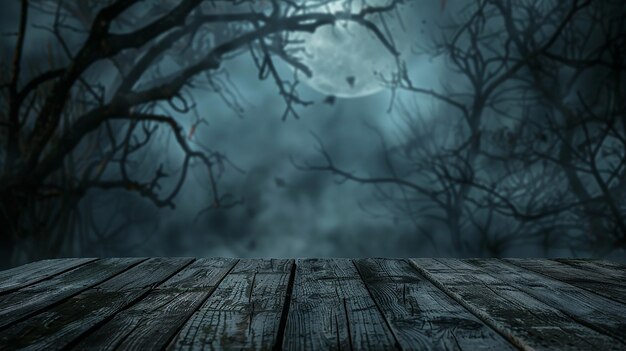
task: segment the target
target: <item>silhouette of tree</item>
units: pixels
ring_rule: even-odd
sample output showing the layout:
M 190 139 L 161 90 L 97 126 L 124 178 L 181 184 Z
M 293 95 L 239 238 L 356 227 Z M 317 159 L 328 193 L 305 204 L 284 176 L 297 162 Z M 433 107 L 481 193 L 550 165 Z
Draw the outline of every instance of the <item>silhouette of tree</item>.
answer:
M 392 214 L 412 221 L 418 234 L 432 244 L 450 243 L 455 253 L 470 256 L 500 256 L 521 245 L 541 245 L 546 249 L 563 248 L 602 255 L 626 247 L 626 120 L 624 96 L 624 68 L 626 11 L 620 2 L 483 0 L 464 7 L 455 23 L 445 27 L 427 50 L 432 56 L 444 58 L 453 84 L 445 84 L 441 90 L 415 85 L 408 68 L 388 82 L 394 89 L 428 97 L 439 103 L 439 109 L 431 113 L 401 101 L 395 106 L 403 117 L 403 137 L 391 147 L 383 140 L 383 157 L 387 173 L 375 176 L 362 176 L 339 167 L 319 141 L 322 162 L 309 161 L 298 165 L 301 169 L 331 172 L 346 180 L 375 185 L 379 197 Z
M 41 0 L 22 0 L 19 23 L 10 65 L 2 85 L 2 147 L 0 153 L 0 258 L 2 266 L 12 261 L 62 254 L 71 254 L 76 234 L 88 232 L 103 236 L 102 228 L 91 228 L 93 216 L 80 213 L 78 205 L 88 192 L 94 189 L 114 189 L 137 193 L 159 207 L 174 207 L 176 198 L 193 165 L 203 165 L 212 194 L 206 205 L 212 208 L 233 206 L 238 201 L 236 195 L 219 192 L 219 177 L 229 164 L 228 158 L 217 150 L 197 146 L 190 141 L 203 120 L 196 110 L 192 89 L 203 88 L 216 94 L 236 113 L 240 112 L 237 90 L 229 82 L 223 63 L 240 54 L 249 54 L 256 61 L 260 79 L 272 79 L 285 102 L 285 118 L 297 115 L 297 107 L 310 104 L 299 97 L 296 78 L 282 77 L 276 66 L 279 60 L 307 74 L 309 70 L 292 56 L 287 32 L 313 32 L 316 28 L 342 20 L 358 22 L 374 32 L 385 42 L 385 36 L 369 18 L 392 9 L 396 6 L 396 0 L 382 6 L 368 6 L 355 13 L 345 12 L 329 13 L 324 5 L 330 1 L 227 1 L 191 0 L 143 2 L 135 0 L 99 0 L 68 2 Z M 147 164 L 143 158 L 164 128 L 184 155 L 181 165 Z M 33 29 L 46 32 L 51 40 L 48 58 L 24 57 Z M 167 177 L 177 177 L 171 190 L 161 187 Z

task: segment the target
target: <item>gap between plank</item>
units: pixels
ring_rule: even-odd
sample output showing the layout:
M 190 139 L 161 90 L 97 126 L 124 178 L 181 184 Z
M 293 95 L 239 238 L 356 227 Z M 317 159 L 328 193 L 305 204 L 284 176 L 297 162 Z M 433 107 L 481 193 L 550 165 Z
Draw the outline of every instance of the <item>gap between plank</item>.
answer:
M 625 344 L 625 342 L 621 340 L 616 338 L 615 336 L 591 323 L 581 319 L 577 316 L 550 304 L 549 303 L 529 294 L 526 294 L 536 300 L 550 307 L 555 309 L 571 319 L 575 322 L 595 331 L 612 339 L 621 344 Z M 567 282 L 562 281 L 553 277 L 552 277 L 522 266 L 519 266 L 511 262 L 503 260 L 498 260 L 517 269 L 522 269 L 527 271 L 531 273 L 540 275 L 550 280 L 569 285 L 574 288 L 590 292 L 600 298 L 609 300 L 613 301 L 613 299 L 608 298 L 601 295 L 597 294 L 592 291 L 578 287 Z M 497 277 L 492 275 L 489 271 L 485 273 L 496 279 L 499 279 Z
M 274 345 L 273 350 L 282 350 L 282 346 L 284 339 L 284 335 L 286 328 L 288 317 L 289 309 L 291 301 L 295 279 L 297 264 L 295 259 L 292 259 L 292 264 L 286 293 L 280 320 L 279 324 L 277 337 Z
M 517 268 L 523 269 L 532 273 L 539 274 L 546 277 L 569 285 L 592 293 L 598 296 L 621 304 L 626 305 L 626 301 L 621 301 L 617 299 L 607 295 L 603 295 L 596 292 L 595 290 L 587 288 L 583 286 L 578 286 L 564 280 L 553 277 L 543 272 L 519 265 L 511 261 L 505 260 L 500 260 L 506 263 Z M 568 263 L 547 259 L 550 261 L 566 265 L 572 268 L 580 269 L 589 273 L 593 273 L 601 276 L 601 273 L 599 273 L 580 268 L 580 267 L 568 264 Z M 600 284 L 602 282 L 596 282 Z
M 346 320 L 346 327 L 349 345 L 349 348 L 351 351 L 354 350 L 350 325 L 350 318 L 347 307 L 346 299 L 344 296 L 343 301 L 343 308 Z
M 75 292 L 60 300 L 25 315 L 11 323 L 3 327 L 0 327 L 0 331 L 7 329 L 32 317 L 36 315 L 44 312 L 59 305 L 76 296 L 90 289 L 111 279 L 112 279 L 145 261 L 149 258 L 144 258 L 116 273 L 111 276 L 84 288 Z M 75 268 L 77 268 L 95 262 L 100 259 L 96 259 L 80 265 Z
M 161 348 L 161 350 L 166 350 L 175 339 L 193 315 L 201 308 L 217 289 L 224 279 L 228 276 L 241 260 L 237 258 L 233 265 L 229 268 L 227 272 L 220 277 L 217 282 L 209 292 L 206 297 L 202 299 L 202 300 L 194 310 L 190 313 L 188 318 L 183 321 L 178 327 L 169 339 L 165 342 Z
M 395 333 L 385 315 L 381 307 L 377 301 L 374 297 L 369 287 L 357 265 L 354 260 L 351 260 L 356 269 L 358 274 L 370 297 L 376 306 L 386 325 L 394 339 L 396 349 L 402 350 L 402 348 Z
M 459 295 L 448 288 L 439 281 L 429 272 L 418 265 L 411 259 L 407 259 L 408 263 L 415 269 L 425 278 L 447 295 L 458 303 L 502 336 L 520 350 L 529 351 L 533 351 L 534 349 L 526 344 L 522 339 L 515 336 L 508 331 L 507 328 L 494 320 L 486 313 L 468 303 Z
M 54 273 L 49 276 L 38 279 L 31 282 L 29 284 L 8 289 L 0 292 L 0 297 L 31 286 L 47 280 L 49 280 L 60 275 L 88 264 L 91 264 L 101 259 L 99 258 L 94 258 L 92 259 L 78 264 L 74 266 L 71 266 L 61 271 Z
M 166 277 L 158 282 L 154 284 L 143 293 L 118 310 L 94 325 L 71 341 L 63 348 L 68 350 L 73 348 L 103 325 L 107 323 L 115 317 L 119 313 L 126 310 L 145 298 L 150 292 L 154 291 L 156 287 L 163 283 L 186 268 L 197 260 L 194 258 L 180 268 L 176 270 Z M 146 262 L 148 259 L 140 262 Z

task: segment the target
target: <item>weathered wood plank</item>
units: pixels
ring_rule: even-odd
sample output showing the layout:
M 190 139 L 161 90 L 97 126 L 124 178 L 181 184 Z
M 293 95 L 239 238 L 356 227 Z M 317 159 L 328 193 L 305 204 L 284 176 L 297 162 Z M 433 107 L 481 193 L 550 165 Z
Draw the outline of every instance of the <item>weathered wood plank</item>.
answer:
M 617 270 L 622 272 L 626 271 L 626 263 L 622 263 L 613 261 L 593 259 L 575 258 L 559 258 L 551 260 L 562 262 L 567 262 L 584 264 L 585 266 L 594 267 L 600 267 L 612 270 Z
M 283 348 L 289 350 L 306 350 L 351 349 L 362 350 L 371 349 L 376 350 L 395 349 L 399 346 L 358 273 L 352 261 L 344 259 L 305 259 L 297 261 L 296 275 L 284 338 Z
M 99 260 L 77 268 L 65 273 L 26 287 L 0 298 L 0 330 L 12 324 L 63 300 L 92 287 L 142 261 L 142 259 L 126 259 L 113 258 Z
M 517 345 L 527 349 L 566 350 L 596 349 L 607 350 L 622 349 L 621 344 L 616 343 L 614 339 L 582 325 L 555 309 L 504 282 L 489 275 L 480 273 L 469 265 L 459 260 L 413 259 L 416 268 L 430 280 L 501 333 L 510 337 Z
M 0 272 L 0 295 L 8 293 L 68 271 L 75 268 L 98 259 L 94 258 L 70 258 L 68 259 L 51 259 L 34 262 Z
M 154 258 L 146 261 L 108 280 L 26 320 L 11 326 L 0 333 L 0 349 L 13 349 L 27 347 L 32 350 L 58 350 L 72 345 L 78 338 L 102 324 L 124 308 L 138 301 L 157 285 L 164 281 L 190 263 L 192 259 Z
M 213 293 L 191 317 L 167 348 L 176 350 L 225 349 L 272 349 L 278 339 L 279 327 L 292 272 L 293 260 L 264 259 L 240 260 L 233 269 L 222 281 Z
M 438 260 L 418 259 L 410 261 L 384 259 L 342 260 L 299 260 L 297 268 L 291 260 L 243 260 L 215 259 L 199 260 L 189 265 L 190 259 L 151 259 L 140 263 L 140 259 L 88 259 L 84 262 L 72 260 L 43 261 L 0 273 L 0 349 L 26 348 L 51 350 L 67 348 L 86 349 L 196 349 L 211 348 L 234 349 L 267 349 L 278 346 L 288 349 L 480 349 L 504 349 L 512 347 L 486 324 L 522 348 L 547 349 L 626 349 L 626 271 L 626 267 L 609 262 L 582 260 Z
M 566 283 L 511 265 L 500 260 L 490 259 L 484 259 L 478 260 L 474 259 L 464 261 L 477 268 L 476 272 L 470 269 L 466 270 L 477 276 L 490 275 L 507 283 L 546 304 L 557 309 L 576 321 L 593 329 L 616 338 L 615 343 L 623 343 L 622 347 L 626 349 L 626 336 L 624 332 L 626 328 L 626 305 L 619 303 Z
M 294 263 L 294 259 L 241 259 L 234 268 L 231 274 L 249 274 L 262 272 L 268 274 L 283 274 L 286 272 L 290 272 Z
M 585 270 L 591 271 L 598 274 L 611 277 L 613 279 L 617 279 L 621 281 L 626 281 L 626 266 L 617 263 L 606 261 L 600 261 L 584 259 L 556 259 L 555 261 L 567 264 L 571 266 Z
M 626 303 L 626 280 L 622 279 L 617 279 L 611 276 L 579 268 L 563 263 L 550 260 L 534 259 L 506 259 L 504 260 L 518 266 L 550 277 L 612 299 L 622 303 Z
M 395 335 L 403 350 L 511 350 L 516 349 L 508 341 L 423 277 L 407 261 L 391 259 L 362 259 L 354 261 L 364 281 Z
M 81 350 L 113 350 L 120 347 L 126 350 L 154 350 L 163 349 L 187 320 L 215 289 L 220 282 L 233 267 L 237 263 L 237 259 L 215 259 L 199 259 L 163 283 L 138 303 L 119 313 L 112 319 L 82 340 L 75 348 Z

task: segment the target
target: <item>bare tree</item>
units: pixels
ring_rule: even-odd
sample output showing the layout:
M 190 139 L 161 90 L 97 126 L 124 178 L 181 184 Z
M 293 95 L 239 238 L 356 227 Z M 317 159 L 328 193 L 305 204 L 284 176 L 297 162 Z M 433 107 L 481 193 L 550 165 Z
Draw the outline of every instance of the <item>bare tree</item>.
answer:
M 342 169 L 322 147 L 323 162 L 300 165 L 303 169 L 327 171 L 353 181 L 374 184 L 380 197 L 393 210 L 412 220 L 418 233 L 434 243 L 448 242 L 457 254 L 499 256 L 518 245 L 541 245 L 546 249 L 561 247 L 604 254 L 615 248 L 624 248 L 624 220 L 625 114 L 623 102 L 625 13 L 619 2 L 587 2 L 483 0 L 464 7 L 453 24 L 442 28 L 442 33 L 427 50 L 432 55 L 445 58 L 451 83 L 439 90 L 415 85 L 408 70 L 388 81 L 393 88 L 432 98 L 441 108 L 428 113 L 402 104 L 397 108 L 404 117 L 404 134 L 397 146 L 385 147 L 386 174 L 373 177 L 360 176 Z
M 544 26 L 548 26 L 551 17 L 558 16 L 571 19 L 561 26 L 561 34 L 552 47 L 531 59 L 526 77 L 520 77 L 520 82 L 534 91 L 545 113 L 545 120 L 527 124 L 532 134 L 545 136 L 551 148 L 531 148 L 525 151 L 538 160 L 552 164 L 560 170 L 570 195 L 560 206 L 572 221 L 568 226 L 581 230 L 580 236 L 599 256 L 617 248 L 624 248 L 626 233 L 624 193 L 626 180 L 626 142 L 625 110 L 623 83 L 626 77 L 624 73 L 624 46 L 626 35 L 626 14 L 621 3 L 609 1 L 601 3 L 583 3 L 584 10 L 577 14 L 571 13 L 557 7 L 552 16 L 548 15 Z M 534 16 L 537 11 L 527 5 L 523 6 L 497 3 L 497 7 L 505 22 L 505 27 L 512 44 L 522 54 L 527 53 L 529 47 L 536 47 L 544 38 L 541 31 L 521 30 L 520 25 L 529 27 L 536 26 Z M 512 14 L 520 10 L 529 14 L 521 23 Z
M 396 0 L 382 6 L 366 6 L 356 13 L 346 12 L 330 13 L 325 6 L 329 1 L 230 1 L 190 0 L 154 2 L 99 0 L 72 2 L 22 0 L 19 23 L 10 65 L 2 70 L 9 73 L 2 85 L 2 142 L 0 180 L 0 257 L 4 266 L 11 260 L 21 260 L 66 253 L 74 234 L 91 221 L 80 210 L 79 203 L 92 189 L 117 189 L 136 193 L 159 207 L 172 207 L 192 165 L 203 165 L 212 194 L 206 205 L 213 208 L 230 206 L 237 202 L 235 195 L 220 193 L 218 185 L 220 175 L 229 162 L 225 155 L 216 150 L 200 147 L 189 140 L 203 120 L 195 109 L 192 89 L 203 88 L 218 94 L 236 114 L 239 109 L 236 87 L 230 85 L 222 63 L 237 55 L 249 53 L 257 64 L 261 79 L 272 78 L 286 105 L 284 118 L 297 115 L 296 106 L 309 104 L 298 96 L 296 78 L 281 76 L 277 67 L 279 60 L 306 74 L 311 72 L 293 56 L 287 32 L 314 32 L 319 26 L 332 25 L 338 20 L 355 21 L 369 28 L 391 49 L 391 43 L 369 18 L 395 8 Z M 142 160 L 163 128 L 173 137 L 177 146 L 184 155 L 181 165 L 170 169 L 162 164 L 146 164 Z M 54 41 L 46 66 L 41 57 L 27 70 L 25 50 L 34 31 L 45 31 Z M 177 177 L 170 189 L 160 188 L 167 177 Z M 101 228 L 91 229 L 99 235 Z

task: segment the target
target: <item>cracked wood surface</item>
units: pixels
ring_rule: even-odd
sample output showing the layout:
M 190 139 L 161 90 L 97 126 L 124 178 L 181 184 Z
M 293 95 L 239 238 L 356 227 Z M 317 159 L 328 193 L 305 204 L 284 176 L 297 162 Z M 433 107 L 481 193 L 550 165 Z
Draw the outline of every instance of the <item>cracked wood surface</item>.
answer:
M 574 259 L 336 259 L 123 258 L 86 259 L 45 260 L 0 272 L 0 350 L 26 349 L 33 350 L 75 349 L 80 350 L 174 350 L 235 349 L 338 350 L 342 349 L 405 350 L 626 350 L 626 266 L 614 262 Z

